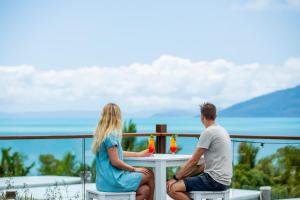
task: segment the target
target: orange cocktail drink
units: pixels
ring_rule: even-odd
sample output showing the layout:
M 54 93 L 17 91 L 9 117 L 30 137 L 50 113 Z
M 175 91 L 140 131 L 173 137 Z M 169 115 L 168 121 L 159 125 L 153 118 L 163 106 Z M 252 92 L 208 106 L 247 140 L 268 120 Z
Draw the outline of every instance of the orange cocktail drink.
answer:
M 170 139 L 170 150 L 172 154 L 175 154 L 177 150 L 176 137 L 175 135 L 172 135 Z
M 149 153 L 153 154 L 155 150 L 155 144 L 153 135 L 151 135 L 148 140 L 148 149 Z

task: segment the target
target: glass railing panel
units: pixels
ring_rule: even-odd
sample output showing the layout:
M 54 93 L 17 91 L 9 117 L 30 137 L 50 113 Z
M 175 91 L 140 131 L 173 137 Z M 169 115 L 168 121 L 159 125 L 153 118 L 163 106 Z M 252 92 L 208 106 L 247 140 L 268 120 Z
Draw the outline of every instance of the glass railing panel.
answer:
M 2 196 L 11 195 L 15 195 L 21 198 L 44 199 L 59 199 L 62 197 L 66 199 L 81 199 L 83 196 L 83 182 L 81 176 L 83 169 L 84 160 L 83 153 L 83 146 L 82 139 L 27 139 L 25 140 L 0 140 L 0 162 L 0 193 Z
M 232 143 L 234 155 L 233 159 L 234 165 L 234 172 L 233 181 L 231 187 L 234 188 L 259 190 L 261 186 L 272 186 L 272 199 L 295 198 L 300 196 L 300 142 L 296 140 L 275 140 L 253 139 L 232 139 L 233 143 Z
M 78 138 L 76 139 L 41 139 L 19 140 L 0 140 L 0 147 L 1 151 L 0 158 L 1 162 L 0 175 L 1 184 L 0 193 L 17 190 L 18 195 L 33 195 L 33 197 L 41 195 L 50 197 L 54 195 L 70 196 L 74 199 L 85 199 L 83 191 L 88 188 L 95 188 L 95 155 L 91 152 L 92 138 Z M 299 197 L 299 185 L 300 176 L 299 171 L 300 140 L 288 140 L 246 139 L 232 138 L 232 145 L 234 169 L 232 188 L 251 189 L 258 190 L 260 186 L 268 185 L 272 187 L 272 198 L 290 198 Z M 176 154 L 192 154 L 198 142 L 198 138 L 190 137 L 182 137 L 176 136 L 177 150 Z M 139 151 L 147 148 L 147 142 L 148 136 L 135 136 L 128 139 L 122 138 L 127 141 L 127 148 L 131 146 L 131 151 Z M 176 172 L 177 168 L 172 168 L 167 170 L 167 178 L 169 178 Z M 166 149 L 168 154 L 170 146 L 170 136 L 166 136 Z M 22 187 L 15 184 L 24 177 Z M 33 182 L 40 185 L 32 186 Z M 32 178 L 37 176 L 37 180 Z M 10 163 L 11 168 L 7 167 Z

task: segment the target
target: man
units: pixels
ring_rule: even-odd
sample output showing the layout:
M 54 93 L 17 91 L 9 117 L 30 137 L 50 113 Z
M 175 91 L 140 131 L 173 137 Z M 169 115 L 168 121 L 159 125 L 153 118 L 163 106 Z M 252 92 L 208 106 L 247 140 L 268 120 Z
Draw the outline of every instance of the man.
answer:
M 181 168 L 172 179 L 167 182 L 167 190 L 169 196 L 176 200 L 188 200 L 192 199 L 188 195 L 188 191 L 220 191 L 228 189 L 231 183 L 232 171 L 232 154 L 230 137 L 225 129 L 215 123 L 216 115 L 216 107 L 210 103 L 205 103 L 200 106 L 201 110 L 201 120 L 205 128 L 200 137 L 198 142 L 197 147 L 192 156 Z M 202 155 L 204 155 L 205 163 L 205 167 L 201 166 L 197 169 L 202 170 L 204 169 L 204 173 L 199 176 L 186 177 L 197 165 Z

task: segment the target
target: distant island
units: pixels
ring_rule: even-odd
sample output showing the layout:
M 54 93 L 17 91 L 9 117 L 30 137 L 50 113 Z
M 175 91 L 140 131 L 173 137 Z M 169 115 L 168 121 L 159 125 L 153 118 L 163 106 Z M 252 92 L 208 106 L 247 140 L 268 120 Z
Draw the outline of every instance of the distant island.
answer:
M 227 117 L 300 117 L 300 85 L 296 86 L 297 87 L 281 90 L 264 95 L 239 103 L 220 111 L 218 116 Z
M 283 90 L 276 91 L 271 93 L 256 97 L 246 101 L 233 105 L 218 112 L 218 116 L 225 117 L 300 117 L 300 85 L 296 86 L 296 87 Z M 189 111 L 177 109 L 178 110 L 171 110 L 155 114 L 151 117 L 199 117 L 198 113 Z
M 218 116 L 225 117 L 300 117 L 300 85 L 296 86 L 296 87 L 283 90 L 276 91 L 271 93 L 256 97 L 246 101 L 239 103 L 233 105 L 218 112 Z M 13 117 L 72 117 L 76 118 L 81 117 L 89 117 L 98 118 L 101 112 L 98 110 L 83 111 L 79 110 L 66 110 L 64 111 L 52 111 L 30 112 L 0 112 L 0 118 Z M 134 116 L 151 117 L 160 117 L 164 118 L 171 117 L 199 117 L 198 110 L 172 109 L 164 111 L 151 115 L 147 115 L 143 112 L 139 113 L 134 113 Z M 132 113 L 128 114 L 124 113 L 124 118 L 132 118 Z

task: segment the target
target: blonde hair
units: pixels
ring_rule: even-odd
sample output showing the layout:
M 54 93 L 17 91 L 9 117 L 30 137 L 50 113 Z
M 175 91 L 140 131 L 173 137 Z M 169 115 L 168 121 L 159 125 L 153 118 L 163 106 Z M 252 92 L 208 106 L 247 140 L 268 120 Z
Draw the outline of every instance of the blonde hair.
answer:
M 94 154 L 96 154 L 99 148 L 106 137 L 114 131 L 116 131 L 121 137 L 122 133 L 122 122 L 121 111 L 118 105 L 117 105 L 113 103 L 109 103 L 103 108 L 102 112 L 101 117 L 96 128 L 96 129 L 92 146 L 92 150 Z

